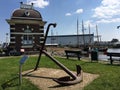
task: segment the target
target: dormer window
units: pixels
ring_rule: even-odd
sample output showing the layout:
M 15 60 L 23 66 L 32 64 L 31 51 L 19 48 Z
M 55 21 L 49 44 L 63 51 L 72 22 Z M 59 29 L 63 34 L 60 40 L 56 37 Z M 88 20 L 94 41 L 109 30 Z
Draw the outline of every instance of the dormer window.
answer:
M 30 16 L 30 12 L 29 11 L 25 11 L 25 14 L 26 16 Z

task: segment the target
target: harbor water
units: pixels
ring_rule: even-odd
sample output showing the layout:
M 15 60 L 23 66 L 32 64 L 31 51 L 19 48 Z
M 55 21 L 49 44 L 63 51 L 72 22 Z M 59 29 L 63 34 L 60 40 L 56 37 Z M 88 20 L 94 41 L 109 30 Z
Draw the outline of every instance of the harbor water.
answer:
M 99 52 L 98 55 L 98 60 L 101 60 L 108 61 L 110 57 L 103 53 Z M 107 50 L 107 52 L 112 53 L 120 53 L 120 48 L 111 48 Z M 113 55 L 112 59 L 113 58 L 117 60 L 120 60 L 120 57 L 115 57 Z

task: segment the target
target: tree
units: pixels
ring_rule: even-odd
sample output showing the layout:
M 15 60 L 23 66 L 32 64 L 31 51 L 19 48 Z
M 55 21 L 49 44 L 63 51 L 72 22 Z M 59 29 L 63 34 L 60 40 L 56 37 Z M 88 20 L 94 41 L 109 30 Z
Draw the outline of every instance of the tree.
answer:
M 114 38 L 111 40 L 111 43 L 119 42 L 119 40 Z

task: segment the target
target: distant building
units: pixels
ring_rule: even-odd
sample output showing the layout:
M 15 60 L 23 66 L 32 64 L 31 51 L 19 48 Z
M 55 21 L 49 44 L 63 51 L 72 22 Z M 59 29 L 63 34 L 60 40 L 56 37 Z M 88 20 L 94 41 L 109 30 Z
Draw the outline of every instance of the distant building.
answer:
M 16 11 L 13 11 L 11 18 L 6 20 L 10 26 L 10 45 L 9 43 L 10 48 L 12 48 L 18 51 L 22 50 L 20 49 L 27 51 L 33 51 L 33 46 L 36 44 L 41 45 L 39 44 L 43 43 L 44 37 L 44 26 L 46 22 L 42 20 L 42 16 L 41 16 L 40 12 L 39 12 L 33 8 L 33 4 L 29 5 L 28 4 L 24 4 L 21 2 L 20 8 L 15 10 Z
M 94 34 L 87 34 L 81 35 L 83 34 L 79 35 L 62 35 L 48 36 L 47 38 L 46 45 L 51 45 L 49 44 L 54 45 L 67 46 L 71 46 L 75 47 L 79 45 L 79 46 L 82 45 L 92 45 L 94 42 Z
M 0 48 L 2 48 L 2 44 L 0 44 Z

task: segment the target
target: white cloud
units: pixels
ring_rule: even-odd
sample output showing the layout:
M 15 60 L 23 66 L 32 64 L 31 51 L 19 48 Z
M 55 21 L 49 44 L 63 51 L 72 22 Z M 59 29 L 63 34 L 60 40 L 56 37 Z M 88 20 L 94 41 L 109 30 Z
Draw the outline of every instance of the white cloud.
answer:
M 79 14 L 83 13 L 83 9 L 77 9 L 75 13 L 78 14 Z
M 94 9 L 93 8 L 94 14 L 92 17 L 97 18 L 96 24 L 97 23 L 114 23 L 118 22 L 116 23 L 120 22 L 120 0 L 102 0 L 101 4 L 99 5 L 101 6 L 99 6 Z
M 87 27 L 88 27 L 89 24 L 91 28 L 93 28 L 97 25 L 91 20 L 88 20 L 84 22 L 86 28 Z
M 75 12 L 71 13 L 66 13 L 65 16 L 70 16 L 74 14 L 79 14 L 83 13 L 83 9 L 77 9 Z
M 115 18 L 111 19 L 102 19 L 96 22 L 99 23 L 113 23 L 117 22 L 120 23 L 120 18 Z
M 94 10 L 94 14 L 93 17 L 102 18 L 112 18 L 113 16 L 120 15 L 120 0 L 102 0 L 101 5 L 100 6 L 95 8 Z
M 34 3 L 34 6 L 39 8 L 43 8 L 49 5 L 49 1 L 47 0 L 28 0 L 29 3 Z
M 65 16 L 71 16 L 71 13 L 66 13 Z

